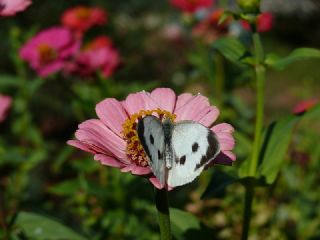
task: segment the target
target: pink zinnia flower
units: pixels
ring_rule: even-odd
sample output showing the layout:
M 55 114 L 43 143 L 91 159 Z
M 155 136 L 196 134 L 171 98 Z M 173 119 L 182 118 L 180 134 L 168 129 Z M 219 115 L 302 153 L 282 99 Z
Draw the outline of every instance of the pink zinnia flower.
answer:
M 264 12 L 259 15 L 256 20 L 257 31 L 260 32 L 267 32 L 271 30 L 273 26 L 274 18 L 272 14 L 273 13 Z M 246 21 L 242 20 L 241 23 L 244 29 L 249 31 L 250 29 L 250 24 Z
M 217 124 L 213 126 L 213 122 L 218 118 L 219 111 L 215 106 L 211 106 L 207 98 L 201 95 L 193 95 L 189 93 L 185 93 L 178 96 L 170 89 L 164 88 L 158 88 L 151 92 L 140 92 L 131 94 L 123 101 L 119 101 L 113 98 L 108 98 L 97 104 L 96 111 L 99 119 L 90 119 L 80 124 L 78 129 L 75 134 L 77 140 L 69 140 L 68 144 L 90 153 L 94 154 L 94 159 L 105 165 L 118 168 L 123 172 L 130 172 L 136 175 L 143 175 L 149 178 L 153 185 L 158 188 L 162 186 L 152 173 L 148 163 L 147 157 L 139 140 L 136 130 L 137 120 L 147 115 L 153 115 L 161 118 L 165 116 L 167 118 L 175 119 L 175 121 L 188 120 L 192 120 L 210 128 L 216 135 L 220 144 L 221 152 L 213 161 L 213 163 L 222 164 L 231 164 L 236 158 L 232 151 L 234 144 L 234 139 L 232 135 L 233 127 L 226 123 Z
M 212 0 L 170 0 L 170 3 L 175 7 L 179 9 L 184 12 L 189 13 L 193 13 L 200 9 L 205 8 L 209 8 L 213 5 L 214 1 Z
M 11 105 L 12 100 L 11 97 L 2 95 L 0 95 L 0 122 L 3 122 L 7 115 L 7 113 Z
M 31 3 L 31 0 L 0 0 L 0 16 L 10 16 L 14 15 L 18 12 L 24 11 Z
M 74 39 L 72 34 L 69 29 L 61 27 L 53 27 L 39 33 L 27 42 L 20 50 L 20 57 L 28 62 L 31 66 L 40 76 L 45 77 L 62 69 L 65 63 L 66 58 L 67 59 L 75 53 L 79 47 L 79 43 Z
M 84 47 L 82 51 L 81 51 L 75 56 L 75 60 L 67 65 L 65 69 L 67 74 L 73 73 L 78 74 L 82 76 L 86 76 L 90 75 L 99 70 L 101 71 L 103 76 L 107 78 L 111 76 L 119 64 L 120 58 L 117 50 L 112 46 L 112 42 L 107 36 L 101 36 L 96 38 L 91 42 Z
M 92 27 L 96 25 L 103 25 L 106 23 L 107 19 L 107 15 L 104 9 L 96 7 L 92 8 L 83 6 L 76 6 L 78 7 L 71 8 L 66 10 L 62 16 L 61 19 L 62 24 L 67 27 L 70 28 L 77 33 L 78 36 L 81 37 L 83 33 Z

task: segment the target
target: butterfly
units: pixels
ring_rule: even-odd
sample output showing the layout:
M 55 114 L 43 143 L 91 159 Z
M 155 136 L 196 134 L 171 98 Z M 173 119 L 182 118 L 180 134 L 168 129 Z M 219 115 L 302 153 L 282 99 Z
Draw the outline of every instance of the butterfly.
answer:
M 139 120 L 136 128 L 138 136 L 148 158 L 149 164 L 154 174 L 160 182 L 162 186 L 167 186 L 174 187 L 183 185 L 193 181 L 201 173 L 205 166 L 215 158 L 220 152 L 220 146 L 216 135 L 208 128 L 197 122 L 187 120 L 174 123 L 169 119 L 167 118 L 161 121 L 160 119 L 154 116 L 150 115 Z

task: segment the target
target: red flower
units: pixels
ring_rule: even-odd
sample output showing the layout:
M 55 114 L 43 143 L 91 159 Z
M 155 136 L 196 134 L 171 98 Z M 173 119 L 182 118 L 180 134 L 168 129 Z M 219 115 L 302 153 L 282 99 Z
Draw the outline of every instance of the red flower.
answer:
M 184 12 L 191 13 L 193 13 L 198 10 L 202 8 L 210 8 L 213 4 L 213 0 L 170 0 L 170 3 L 175 7 L 179 9 Z
M 62 16 L 61 19 L 62 24 L 67 27 L 71 28 L 73 30 L 81 37 L 83 33 L 92 27 L 96 25 L 103 25 L 105 24 L 107 20 L 107 16 L 105 11 L 101 8 L 91 8 L 83 6 L 76 6 L 78 7 L 71 8 L 66 10 Z
M 267 12 L 263 13 L 258 16 L 256 21 L 257 29 L 258 32 L 266 32 L 271 30 L 273 26 L 274 18 L 272 14 Z M 250 30 L 250 24 L 246 21 L 242 20 L 241 23 L 244 29 L 249 30 Z
M 71 74 L 77 74 L 82 76 L 86 76 L 90 75 L 99 70 L 101 71 L 103 76 L 107 77 L 111 76 L 120 62 L 119 57 L 118 51 L 112 46 L 112 42 L 107 36 L 101 36 L 96 38 L 91 42 L 84 47 L 82 51 L 79 52 L 76 56 L 74 61 L 67 65 L 65 69 L 66 73 Z
M 214 11 L 208 16 L 208 17 L 198 24 L 192 29 L 192 33 L 194 36 L 203 38 L 205 42 L 210 43 L 212 42 L 223 35 L 225 35 L 228 33 L 228 29 L 229 25 L 231 19 L 226 19 L 223 23 L 219 24 L 219 21 L 224 11 L 223 9 L 218 9 Z
M 314 107 L 318 102 L 316 99 L 308 99 L 310 100 L 305 100 L 298 103 L 293 109 L 293 113 L 297 115 L 303 114 L 304 113 Z
M 12 16 L 16 14 L 18 12 L 24 11 L 31 3 L 31 0 L 0 0 L 0 16 Z

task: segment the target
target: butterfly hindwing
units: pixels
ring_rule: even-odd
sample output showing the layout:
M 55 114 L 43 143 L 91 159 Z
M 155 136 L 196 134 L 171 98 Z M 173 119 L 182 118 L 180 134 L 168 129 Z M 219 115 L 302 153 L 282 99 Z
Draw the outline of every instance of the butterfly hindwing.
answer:
M 171 141 L 174 158 L 171 169 L 169 169 L 167 182 L 169 186 L 173 187 L 183 185 L 192 181 L 201 173 L 205 166 L 207 164 L 217 156 L 220 151 L 219 143 L 215 134 L 211 130 L 200 124 L 192 121 L 182 121 L 174 125 Z
M 163 186 L 166 180 L 165 173 L 165 149 L 164 138 L 165 140 L 163 126 L 159 119 L 153 116 L 147 116 L 138 121 L 137 130 L 139 139 L 149 159 L 149 164 L 154 174 L 160 182 Z

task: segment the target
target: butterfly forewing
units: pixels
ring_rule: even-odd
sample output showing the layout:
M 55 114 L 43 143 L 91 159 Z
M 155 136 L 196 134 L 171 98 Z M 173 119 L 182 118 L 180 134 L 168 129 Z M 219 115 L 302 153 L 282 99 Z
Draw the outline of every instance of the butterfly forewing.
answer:
M 171 142 L 173 151 L 174 159 L 172 166 L 168 173 L 167 184 L 172 187 L 183 185 L 192 181 L 201 173 L 205 166 L 207 164 L 216 157 L 220 150 L 219 144 L 215 134 L 211 130 L 200 124 L 192 121 L 181 121 L 176 124 L 173 129 Z
M 163 126 L 159 119 L 153 116 L 147 116 L 140 120 L 139 121 L 137 127 L 138 136 L 141 143 L 149 159 L 149 164 L 154 174 L 163 186 L 166 180 L 165 174 L 166 170 L 165 165 L 164 147 L 165 149 L 164 138 L 165 140 Z

